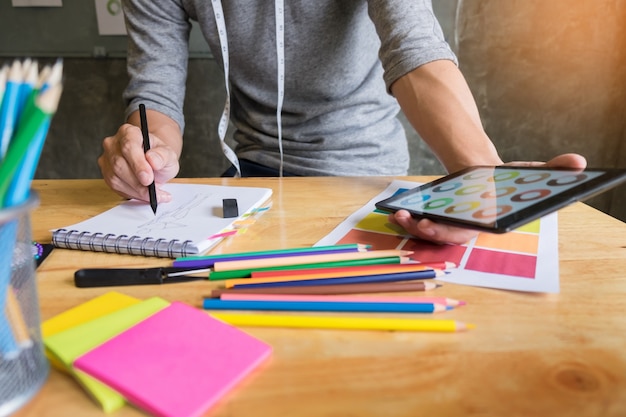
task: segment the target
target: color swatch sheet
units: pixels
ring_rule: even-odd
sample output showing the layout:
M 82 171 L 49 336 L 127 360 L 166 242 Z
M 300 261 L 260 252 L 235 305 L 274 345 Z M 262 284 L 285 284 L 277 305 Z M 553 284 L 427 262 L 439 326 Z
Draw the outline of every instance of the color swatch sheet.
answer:
M 442 245 L 420 240 L 409 235 L 401 228 L 388 221 L 388 213 L 376 209 L 375 203 L 398 193 L 417 187 L 419 183 L 395 180 L 386 189 L 350 216 L 328 235 L 315 244 L 316 246 L 349 243 L 371 244 L 373 250 L 388 249 L 399 249 L 415 251 L 411 259 L 422 262 L 437 261 L 451 261 L 459 266 L 443 278 L 438 278 L 440 281 L 502 289 L 535 292 L 559 292 L 558 224 L 557 213 L 553 213 L 506 234 L 481 233 L 475 238 L 463 245 Z

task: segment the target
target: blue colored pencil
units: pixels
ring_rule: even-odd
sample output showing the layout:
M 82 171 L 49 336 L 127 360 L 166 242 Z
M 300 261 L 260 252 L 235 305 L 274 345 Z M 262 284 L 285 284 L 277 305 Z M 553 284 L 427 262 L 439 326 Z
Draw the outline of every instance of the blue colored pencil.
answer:
M 20 116 L 26 108 L 29 100 L 30 100 L 39 78 L 38 67 L 38 63 L 30 59 L 26 59 L 22 64 L 22 82 L 20 83 L 16 105 L 17 105 L 16 112 L 16 120 L 19 123 Z
M 30 185 L 35 174 L 48 132 L 50 124 L 50 120 L 46 120 L 33 137 L 20 165 L 16 172 L 5 197 L 4 204 L 7 206 L 16 205 L 26 201 L 30 193 Z M 51 87 L 60 83 L 62 75 L 62 61 L 57 61 L 53 68 L 45 67 L 42 71 L 39 79 L 25 101 L 24 106 L 25 108 L 23 113 L 28 113 L 35 104 L 36 97 Z
M 16 240 L 18 225 L 18 221 L 14 219 L 0 224 L 0 362 L 5 358 L 10 358 L 18 353 L 19 347 L 14 335 L 7 317 L 5 307 L 11 278 L 12 268 L 12 259 Z
M 0 208 L 9 208 L 23 203 L 28 197 L 30 186 L 52 115 L 56 110 L 61 91 L 60 81 L 39 95 L 36 87 L 43 86 L 38 84 L 38 64 L 32 60 L 25 60 L 23 64 L 16 59 L 8 70 L 3 69 L 0 75 L 2 82 L 0 95 Z M 12 261 L 18 226 L 18 219 L 0 224 L 0 355 L 6 359 L 19 354 L 19 347 L 9 321 L 5 314 L 5 309 L 12 271 Z
M 327 312 L 366 312 L 389 313 L 433 313 L 451 309 L 454 307 L 431 303 L 405 303 L 383 302 L 344 302 L 322 301 L 269 301 L 247 300 L 225 300 L 210 298 L 203 299 L 203 308 L 209 310 L 245 310 L 304 311 Z
M 12 139 L 8 150 L 3 161 L 0 165 L 0 203 L 5 207 L 5 199 L 11 182 L 27 152 L 32 140 L 36 135 L 40 127 L 49 121 L 55 112 L 62 91 L 62 87 L 59 83 L 37 97 L 36 104 L 31 112 L 30 111 L 21 118 L 20 123 L 15 135 Z
M 0 70 L 0 107 L 1 107 L 3 99 L 6 86 L 7 76 L 8 70 L 8 66 L 4 65 Z
M 0 108 L 0 161 L 2 161 L 6 154 L 17 122 L 18 108 L 18 101 L 20 97 L 20 88 L 23 78 L 21 61 L 15 60 L 9 70 L 7 76 L 3 97 L 2 104 Z
M 11 326 L 5 313 L 6 300 L 12 272 L 11 263 L 17 232 L 18 220 L 11 220 L 0 225 L 0 345 L 0 357 L 9 358 L 17 354 L 19 348 L 12 331 Z M 4 159 L 10 144 L 16 124 L 19 110 L 20 88 L 23 79 L 22 66 L 20 60 L 15 60 L 6 74 L 6 80 L 3 85 L 4 89 L 0 106 L 0 164 L 5 163 Z M 0 207 L 2 207 L 2 193 L 0 193 Z
M 233 288 L 263 288 L 280 287 L 303 286 L 328 285 L 356 284 L 361 283 L 371 283 L 394 282 L 434 278 L 445 275 L 444 271 L 432 269 L 434 270 L 414 271 L 408 272 L 381 274 L 362 276 L 356 276 L 336 278 L 327 278 L 303 280 L 284 281 L 265 283 L 256 283 L 234 285 Z

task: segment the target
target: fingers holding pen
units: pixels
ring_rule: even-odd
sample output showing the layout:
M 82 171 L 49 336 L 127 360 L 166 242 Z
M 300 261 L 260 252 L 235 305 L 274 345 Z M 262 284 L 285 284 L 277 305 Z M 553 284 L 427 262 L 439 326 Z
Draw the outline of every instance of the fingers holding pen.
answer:
M 102 174 L 107 185 L 120 195 L 129 198 L 136 198 L 147 202 L 149 198 L 147 187 L 154 181 L 157 188 L 157 199 L 161 202 L 166 202 L 171 200 L 169 193 L 158 189 L 159 185 L 164 183 L 175 176 L 178 171 L 178 163 L 176 154 L 151 134 L 150 140 L 155 144 L 146 154 L 143 149 L 143 140 L 140 128 L 131 124 L 125 124 L 120 127 L 115 135 L 105 138 L 103 142 L 103 152 L 98 161 Z
M 97 160 L 104 180 L 111 189 L 126 198 L 137 198 L 137 193 L 136 189 L 139 182 L 133 185 L 131 170 L 122 151 L 122 147 L 121 143 L 126 140 L 124 137 L 128 125 L 123 125 L 118 130 L 116 134 L 105 138 L 102 143 L 103 151 Z
M 180 167 L 178 157 L 171 147 L 157 142 L 149 151 L 145 153 L 145 157 L 152 169 L 153 177 L 152 177 L 157 186 L 164 184 L 177 175 Z M 151 142 L 154 136 L 150 135 Z M 163 192 L 165 194 L 169 197 L 169 193 Z M 141 181 L 143 185 L 146 182 Z M 152 182 L 150 181 L 148 185 Z

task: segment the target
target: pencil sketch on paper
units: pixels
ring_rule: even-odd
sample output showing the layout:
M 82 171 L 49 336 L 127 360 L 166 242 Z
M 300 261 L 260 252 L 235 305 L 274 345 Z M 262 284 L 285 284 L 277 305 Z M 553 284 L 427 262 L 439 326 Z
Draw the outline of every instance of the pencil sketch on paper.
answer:
M 212 194 L 196 194 L 192 199 L 181 205 L 169 211 L 165 211 L 159 214 L 153 219 L 148 222 L 142 224 L 137 227 L 137 234 L 144 235 L 156 234 L 155 231 L 169 230 L 174 229 L 180 229 L 189 227 L 196 223 L 198 219 L 194 219 L 190 214 L 192 210 L 210 198 Z M 161 205 L 159 208 L 167 206 Z

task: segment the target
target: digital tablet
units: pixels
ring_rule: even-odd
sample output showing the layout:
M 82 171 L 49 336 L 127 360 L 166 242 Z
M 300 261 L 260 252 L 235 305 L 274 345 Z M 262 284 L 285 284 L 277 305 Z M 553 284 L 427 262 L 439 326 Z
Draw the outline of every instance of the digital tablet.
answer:
M 476 166 L 446 176 L 413 189 L 398 194 L 375 204 L 378 209 L 393 212 L 404 209 L 410 212 L 415 218 L 428 218 L 438 222 L 496 233 L 503 233 L 517 228 L 527 223 L 575 202 L 594 196 L 626 181 L 626 169 L 606 169 L 590 168 L 583 170 L 498 166 Z

